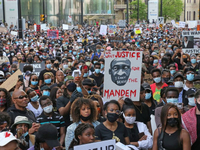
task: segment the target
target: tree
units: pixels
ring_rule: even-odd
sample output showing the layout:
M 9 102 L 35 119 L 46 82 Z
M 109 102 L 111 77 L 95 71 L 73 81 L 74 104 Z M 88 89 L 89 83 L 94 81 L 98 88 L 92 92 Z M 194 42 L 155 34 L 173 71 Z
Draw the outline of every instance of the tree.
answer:
M 166 20 L 170 19 L 174 19 L 179 20 L 181 14 L 183 9 L 183 4 L 182 0 L 163 0 L 162 13 L 166 23 Z
M 139 18 L 141 20 L 147 20 L 147 5 L 146 4 L 141 1 L 143 0 L 139 0 Z M 136 19 L 137 21 L 137 11 L 138 5 L 137 7 L 138 1 L 138 0 L 134 0 L 136 1 L 132 1 L 130 4 L 130 13 L 131 11 L 130 16 L 131 19 Z

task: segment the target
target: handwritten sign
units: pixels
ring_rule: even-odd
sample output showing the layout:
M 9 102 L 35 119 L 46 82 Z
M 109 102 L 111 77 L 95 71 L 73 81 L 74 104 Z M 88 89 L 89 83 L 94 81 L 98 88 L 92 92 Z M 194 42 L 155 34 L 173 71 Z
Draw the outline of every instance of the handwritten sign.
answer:
M 200 31 L 183 31 L 182 34 L 182 49 L 184 53 L 189 54 L 196 54 L 200 53 Z
M 136 34 L 141 34 L 142 32 L 142 28 L 134 28 L 135 35 Z
M 185 28 L 185 22 L 181 21 L 179 21 L 179 28 Z
M 113 139 L 111 140 L 109 140 L 98 142 L 87 144 L 82 145 L 78 146 L 74 146 L 74 150 L 115 150 L 116 148 L 115 144 L 116 144 L 115 140 Z
M 18 69 L 15 73 L 10 76 L 0 87 L 0 88 L 4 88 L 8 91 L 13 88 L 16 84 L 18 80 L 18 75 L 22 75 L 22 72 Z
M 108 25 L 108 34 L 111 34 L 109 35 L 114 34 L 117 32 L 117 26 L 115 25 Z
M 54 39 L 58 39 L 59 35 L 59 31 L 57 30 L 48 30 L 47 33 L 48 38 Z
M 40 73 L 40 72 L 45 69 L 45 63 L 43 62 L 39 63 L 35 63 L 31 64 L 25 63 L 20 63 L 20 66 L 19 67 L 23 75 L 25 74 L 23 71 L 24 66 L 30 65 L 33 66 L 33 72 L 31 73 L 35 73 L 38 77 Z
M 134 101 L 139 101 L 140 90 L 140 86 L 142 62 L 142 52 L 138 51 L 108 51 L 105 54 L 105 69 L 104 96 L 104 102 L 108 101 L 112 99 L 117 99 L 122 96 L 130 98 Z
M 105 35 L 107 34 L 107 25 L 101 25 L 100 28 L 100 33 L 98 34 Z

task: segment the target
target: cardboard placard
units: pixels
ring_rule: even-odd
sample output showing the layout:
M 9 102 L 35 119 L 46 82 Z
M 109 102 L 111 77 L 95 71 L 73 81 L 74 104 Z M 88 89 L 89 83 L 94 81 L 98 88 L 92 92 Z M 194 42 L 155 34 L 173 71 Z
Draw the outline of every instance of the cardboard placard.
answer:
M 98 142 L 92 143 L 76 146 L 74 146 L 74 150 L 115 150 L 116 148 L 115 143 L 116 143 L 114 139 L 110 140 L 109 140 Z
M 16 84 L 18 80 L 18 75 L 22 75 L 22 72 L 18 69 L 15 73 L 8 78 L 0 87 L 0 88 L 4 88 L 8 91 L 13 88 Z
M 108 101 L 112 99 L 117 99 L 122 96 L 125 97 L 129 98 L 133 101 L 139 101 L 140 91 L 141 78 L 142 58 L 142 52 L 140 51 L 109 51 L 105 52 L 105 73 L 104 80 L 105 78 L 104 87 L 104 102 Z
M 151 74 L 145 74 L 144 79 L 144 81 L 148 83 L 148 84 L 152 84 L 153 82 L 153 78 Z
M 30 65 L 33 66 L 33 72 L 31 73 L 35 73 L 38 77 L 40 73 L 40 72 L 45 69 L 45 63 L 43 62 L 39 63 L 31 63 L 33 64 L 25 63 L 20 63 L 19 68 L 24 76 L 25 73 L 23 71 L 24 66 Z

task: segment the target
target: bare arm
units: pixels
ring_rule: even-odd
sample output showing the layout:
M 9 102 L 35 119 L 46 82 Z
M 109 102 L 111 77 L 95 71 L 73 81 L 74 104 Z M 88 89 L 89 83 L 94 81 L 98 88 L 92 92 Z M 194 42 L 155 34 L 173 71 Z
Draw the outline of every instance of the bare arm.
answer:
M 70 100 L 65 107 L 60 107 L 59 110 L 60 115 L 63 116 L 67 115 L 69 113 L 71 105 L 71 104 Z
M 124 137 L 126 145 L 129 145 L 130 143 L 129 137 L 125 137 L 125 139 Z
M 149 120 L 147 123 L 147 127 L 149 131 L 151 134 L 152 136 L 152 132 L 151 123 Z
M 158 134 L 158 129 L 156 129 L 154 133 L 153 142 L 153 146 L 152 150 L 158 150 L 157 144 Z
M 190 137 L 189 133 L 184 129 L 182 129 L 181 134 L 181 138 L 183 142 L 182 141 L 183 145 L 183 150 L 191 150 L 191 146 Z
M 60 127 L 60 145 L 62 146 L 65 140 L 65 127 Z

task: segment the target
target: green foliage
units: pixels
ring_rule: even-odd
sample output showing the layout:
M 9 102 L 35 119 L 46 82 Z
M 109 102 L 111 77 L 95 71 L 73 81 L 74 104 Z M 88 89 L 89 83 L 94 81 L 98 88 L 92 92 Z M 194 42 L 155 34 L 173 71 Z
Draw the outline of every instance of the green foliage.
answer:
M 161 0 L 163 1 L 162 14 L 162 15 L 165 19 L 165 21 L 169 19 L 174 19 L 179 20 L 181 14 L 184 6 L 182 0 Z M 160 11 L 160 10 L 159 8 L 159 13 Z M 159 7 L 160 8 L 160 4 Z
M 141 1 L 143 0 L 139 0 L 139 18 L 141 20 L 147 20 L 147 5 L 143 2 Z M 136 19 L 137 21 L 137 9 L 138 5 L 137 7 L 138 1 L 138 0 L 134 0 L 136 1 L 132 1 L 130 4 L 130 8 L 129 13 L 131 10 L 130 17 L 132 19 Z

